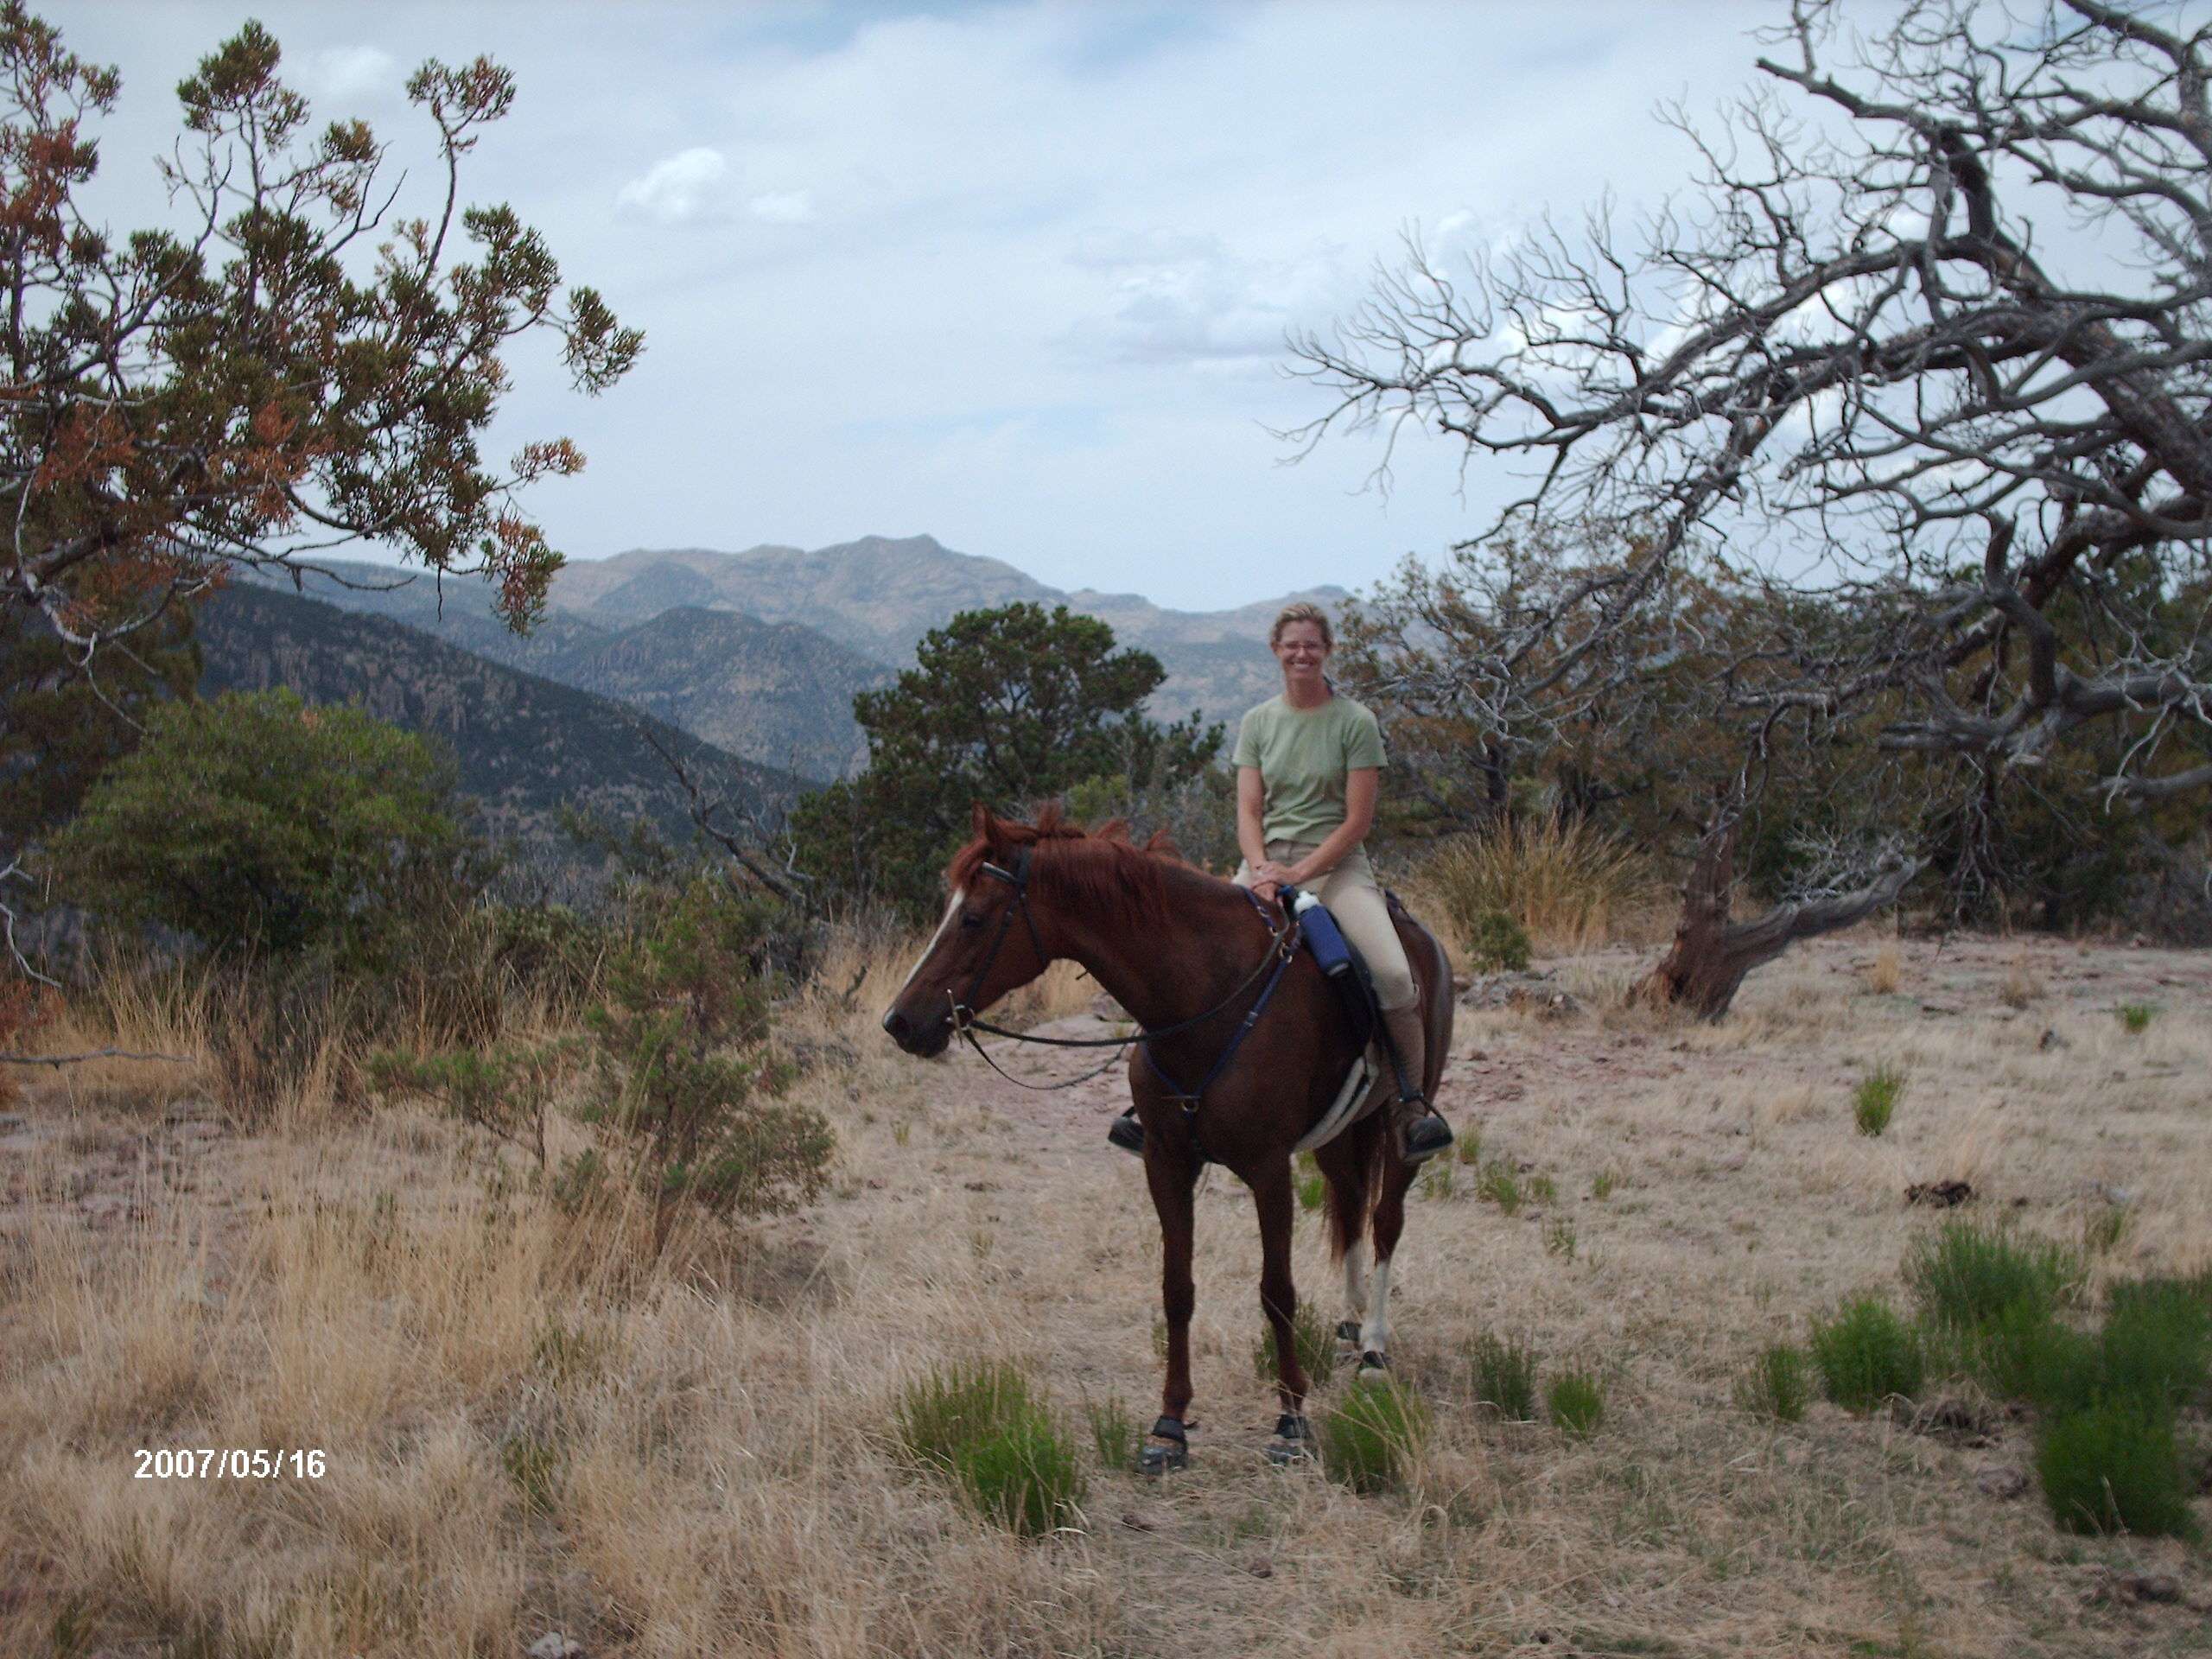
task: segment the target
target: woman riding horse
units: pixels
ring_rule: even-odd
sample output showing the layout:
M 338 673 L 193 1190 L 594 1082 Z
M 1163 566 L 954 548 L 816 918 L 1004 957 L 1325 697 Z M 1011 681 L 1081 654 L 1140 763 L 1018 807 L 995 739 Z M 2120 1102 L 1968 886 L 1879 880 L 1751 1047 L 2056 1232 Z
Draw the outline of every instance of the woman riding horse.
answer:
M 1238 841 L 1243 861 L 1233 880 L 1265 900 L 1287 885 L 1319 898 L 1364 959 L 1410 1095 L 1402 1100 L 1391 1090 L 1391 1111 L 1401 1155 L 1412 1164 L 1451 1147 L 1454 1138 L 1447 1122 L 1420 1094 L 1426 1059 L 1423 1023 L 1415 978 L 1363 849 L 1363 839 L 1372 823 L 1385 752 L 1378 721 L 1365 706 L 1334 690 L 1325 671 L 1334 639 L 1327 614 L 1314 604 L 1298 601 L 1285 607 L 1274 620 L 1268 643 L 1281 666 L 1284 691 L 1244 715 L 1236 747 Z M 1117 1119 L 1108 1133 L 1114 1145 L 1141 1154 L 1143 1133 L 1132 1111 Z

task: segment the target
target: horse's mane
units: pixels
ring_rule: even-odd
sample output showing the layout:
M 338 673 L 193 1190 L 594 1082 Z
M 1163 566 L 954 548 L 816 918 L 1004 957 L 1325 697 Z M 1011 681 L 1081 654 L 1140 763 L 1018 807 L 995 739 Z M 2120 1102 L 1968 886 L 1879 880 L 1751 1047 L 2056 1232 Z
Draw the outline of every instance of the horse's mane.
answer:
M 995 819 L 956 855 L 945 874 L 950 887 L 967 888 L 985 862 L 1026 847 L 1031 850 L 1030 877 L 1033 893 L 1041 901 L 1077 908 L 1089 914 L 1110 916 L 1133 928 L 1164 925 L 1171 917 L 1165 875 L 1170 868 L 1186 868 L 1166 830 L 1155 831 L 1141 847 L 1131 840 L 1127 823 L 1116 819 L 1088 832 L 1067 817 L 1057 802 L 1042 807 L 1034 823 Z

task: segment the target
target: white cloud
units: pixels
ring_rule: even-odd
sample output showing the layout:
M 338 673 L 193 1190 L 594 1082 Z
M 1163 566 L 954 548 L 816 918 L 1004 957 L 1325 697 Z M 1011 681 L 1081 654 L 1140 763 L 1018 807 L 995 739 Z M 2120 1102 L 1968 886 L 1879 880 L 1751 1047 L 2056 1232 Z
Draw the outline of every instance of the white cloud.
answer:
M 1093 353 L 1135 362 L 1193 362 L 1281 358 L 1287 332 L 1301 326 L 1319 325 L 1356 290 L 1338 249 L 1324 245 L 1277 259 L 1243 254 L 1227 248 L 1218 238 L 1137 232 L 1085 238 L 1070 261 L 1078 268 L 1110 273 L 1113 277 L 1110 314 L 1088 319 L 1071 331 L 1076 342 Z
M 400 80 L 397 60 L 391 54 L 373 46 L 357 44 L 325 48 L 308 55 L 301 79 L 313 101 L 353 99 L 367 95 L 397 92 Z
M 792 225 L 811 222 L 816 215 L 809 192 L 798 191 L 772 192 L 754 197 L 748 205 L 750 213 L 756 218 L 771 224 Z
M 623 185 L 617 196 L 618 207 L 638 210 L 664 223 L 676 223 L 701 216 L 716 205 L 719 186 L 728 168 L 719 150 L 702 146 L 684 149 L 660 159 L 642 175 Z

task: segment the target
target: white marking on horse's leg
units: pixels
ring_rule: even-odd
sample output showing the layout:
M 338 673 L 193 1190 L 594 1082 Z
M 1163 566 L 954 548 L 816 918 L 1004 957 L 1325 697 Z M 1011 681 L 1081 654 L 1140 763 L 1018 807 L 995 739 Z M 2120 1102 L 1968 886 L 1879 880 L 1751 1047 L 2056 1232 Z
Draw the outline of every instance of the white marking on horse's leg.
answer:
M 1363 1319 L 1368 1300 L 1367 1264 L 1368 1242 L 1363 1236 L 1351 1243 L 1343 1258 L 1344 1281 L 1347 1310 L 1350 1321 L 1356 1324 Z
M 1389 1328 L 1388 1310 L 1392 1261 L 1389 1257 L 1376 1261 L 1369 1282 L 1366 1311 L 1362 1328 L 1360 1345 L 1363 1353 L 1388 1354 Z
M 902 993 L 918 974 L 961 910 L 964 899 L 964 889 L 955 889 L 943 918 L 900 988 Z

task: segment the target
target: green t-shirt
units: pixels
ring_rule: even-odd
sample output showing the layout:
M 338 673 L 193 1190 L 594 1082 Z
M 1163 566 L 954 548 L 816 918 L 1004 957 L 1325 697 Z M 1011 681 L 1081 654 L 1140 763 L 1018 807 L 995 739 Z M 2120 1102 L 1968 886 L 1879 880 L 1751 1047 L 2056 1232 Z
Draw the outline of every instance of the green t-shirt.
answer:
M 1263 839 L 1318 844 L 1345 821 L 1347 772 L 1356 768 L 1380 768 L 1387 763 L 1378 719 L 1365 706 L 1338 692 L 1318 708 L 1301 711 L 1278 696 L 1247 712 L 1239 728 L 1232 764 L 1258 767 L 1264 785 Z

